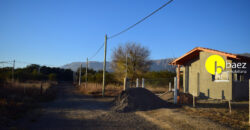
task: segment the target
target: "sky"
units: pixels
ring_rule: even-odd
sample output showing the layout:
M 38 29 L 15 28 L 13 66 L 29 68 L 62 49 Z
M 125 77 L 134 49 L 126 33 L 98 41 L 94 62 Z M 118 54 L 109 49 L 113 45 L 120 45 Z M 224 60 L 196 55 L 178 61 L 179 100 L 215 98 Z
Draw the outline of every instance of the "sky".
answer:
M 104 42 L 105 34 L 109 36 L 121 31 L 136 22 L 164 4 L 168 0 L 75 0 L 0 0 L 0 61 L 8 61 L 17 60 L 17 66 L 23 66 L 29 63 L 52 66 L 61 66 L 68 63 L 79 61 L 86 61 L 86 57 L 91 57 Z M 150 59 L 160 59 L 177 57 L 181 56 L 195 47 L 204 47 L 232 53 L 250 53 L 250 0 L 174 0 L 174 1 L 142 23 L 123 34 L 107 41 L 107 60 L 112 61 L 111 57 L 112 53 L 117 46 L 125 44 L 127 42 L 132 42 L 139 43 L 149 49 L 151 53 Z M 103 61 L 104 53 L 103 49 L 90 61 Z

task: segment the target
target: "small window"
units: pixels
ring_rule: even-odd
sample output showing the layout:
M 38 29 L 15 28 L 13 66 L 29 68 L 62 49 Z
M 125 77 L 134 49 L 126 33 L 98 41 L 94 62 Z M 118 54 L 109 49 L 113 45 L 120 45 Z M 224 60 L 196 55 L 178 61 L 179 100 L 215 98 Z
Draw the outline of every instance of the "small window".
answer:
M 215 79 L 215 75 L 212 75 L 212 81 L 216 80 Z
M 244 80 L 244 75 L 242 74 L 240 74 L 240 77 L 239 79 L 242 83 Z
M 241 76 L 240 80 L 243 81 L 244 81 L 244 75 L 241 75 Z
M 228 81 L 229 79 L 229 72 L 227 71 L 223 71 L 225 72 L 222 72 L 219 74 L 216 73 L 215 76 L 215 81 Z
M 244 74 L 241 74 L 237 73 L 239 74 L 235 73 L 233 75 L 234 81 L 243 82 L 244 80 Z
M 233 81 L 238 81 L 237 74 L 238 73 L 233 73 Z

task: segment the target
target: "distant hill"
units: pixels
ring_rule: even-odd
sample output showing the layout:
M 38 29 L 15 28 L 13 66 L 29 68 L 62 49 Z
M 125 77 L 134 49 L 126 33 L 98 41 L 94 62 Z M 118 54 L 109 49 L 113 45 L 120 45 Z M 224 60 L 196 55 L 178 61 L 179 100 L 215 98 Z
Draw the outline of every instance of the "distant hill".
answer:
M 80 66 L 81 63 L 82 65 L 82 67 L 86 67 L 86 62 L 73 62 L 62 66 L 61 68 L 68 69 L 70 69 L 74 71 L 78 71 L 77 70 Z M 104 69 L 103 68 L 103 62 L 93 61 L 89 61 L 88 66 L 90 68 L 97 71 L 100 70 Z M 112 69 L 110 63 L 111 62 L 106 62 L 106 64 L 107 68 L 106 68 L 108 72 L 112 71 Z
M 152 64 L 150 68 L 151 71 L 160 71 L 164 70 L 173 71 L 171 72 L 175 71 L 175 66 L 169 65 L 169 64 L 173 59 L 174 58 L 170 58 L 166 59 L 154 60 L 152 60 Z
M 240 55 L 250 57 L 250 53 L 241 53 L 243 54 L 238 54 Z
M 170 58 L 167 58 L 169 59 L 152 60 L 152 64 L 150 68 L 151 71 L 160 71 L 162 70 L 175 71 L 175 67 L 168 64 L 174 59 Z M 61 68 L 70 69 L 74 71 L 75 71 L 79 68 L 81 63 L 82 63 L 83 68 L 84 67 L 86 66 L 86 62 L 73 62 L 62 66 Z M 97 71 L 98 70 L 102 70 L 103 68 L 103 62 L 91 61 L 90 60 L 88 67 Z M 107 64 L 107 71 L 111 72 L 114 70 L 112 70 L 110 62 L 105 63 Z

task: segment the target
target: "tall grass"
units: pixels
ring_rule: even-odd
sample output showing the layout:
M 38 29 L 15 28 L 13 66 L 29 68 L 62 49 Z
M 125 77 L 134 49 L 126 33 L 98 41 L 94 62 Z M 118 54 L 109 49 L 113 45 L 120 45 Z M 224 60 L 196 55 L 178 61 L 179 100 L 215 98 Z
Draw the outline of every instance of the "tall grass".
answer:
M 86 83 L 82 83 L 80 87 L 79 85 L 79 89 L 80 93 L 88 95 L 97 96 L 102 96 L 102 84 L 94 83 L 88 83 L 86 87 L 85 84 Z M 123 90 L 123 86 L 119 85 L 109 84 L 105 86 L 105 96 L 115 96 L 119 95 L 119 93 Z
M 38 82 L 28 82 L 24 83 L 18 82 L 14 82 L 16 83 L 9 83 L 1 84 L 0 87 L 0 121 L 1 119 L 0 126 L 1 129 L 1 126 L 7 126 L 10 121 L 10 120 L 14 120 L 18 118 L 24 114 L 26 112 L 36 107 L 38 102 L 48 101 L 54 99 L 55 97 L 56 92 L 55 87 L 52 87 L 56 84 L 55 83 L 49 82 L 44 83 Z
M 98 96 L 102 96 L 102 84 L 94 83 L 88 83 L 86 87 L 85 84 L 86 83 L 82 83 L 80 87 L 79 85 L 79 89 L 80 93 L 87 95 Z M 109 84 L 105 86 L 105 96 L 117 96 L 121 93 L 123 89 L 123 85 L 119 85 Z M 149 85 L 145 86 L 145 88 L 154 93 L 163 93 L 169 90 L 168 86 L 166 87 L 157 87 Z

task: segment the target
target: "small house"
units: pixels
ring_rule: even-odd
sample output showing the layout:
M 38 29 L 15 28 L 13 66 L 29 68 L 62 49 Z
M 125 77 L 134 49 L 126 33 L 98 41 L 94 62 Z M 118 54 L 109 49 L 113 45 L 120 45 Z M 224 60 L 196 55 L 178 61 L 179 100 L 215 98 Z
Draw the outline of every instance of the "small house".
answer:
M 206 98 L 219 99 L 234 100 L 239 99 L 248 98 L 249 90 L 250 66 L 250 58 L 245 56 L 234 54 L 229 53 L 207 48 L 196 47 L 182 56 L 172 61 L 170 64 L 177 66 L 176 70 L 177 76 L 177 85 L 179 89 L 181 84 L 182 84 L 184 92 L 192 94 L 192 95 Z M 179 83 L 181 82 L 180 78 L 182 78 L 183 83 Z

